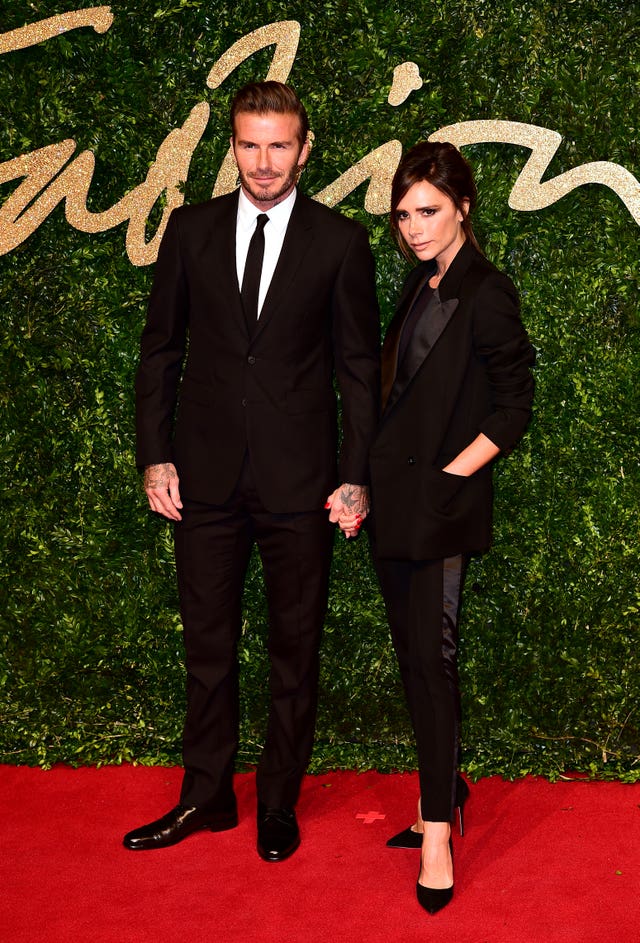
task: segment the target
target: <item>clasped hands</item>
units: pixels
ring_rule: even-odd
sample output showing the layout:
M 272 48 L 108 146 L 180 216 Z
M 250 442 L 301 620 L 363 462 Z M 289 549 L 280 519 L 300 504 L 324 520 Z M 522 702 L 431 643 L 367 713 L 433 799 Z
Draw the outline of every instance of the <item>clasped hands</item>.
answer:
M 178 521 L 182 519 L 180 512 L 182 505 L 179 488 L 179 478 L 175 467 L 171 462 L 146 466 L 144 473 L 144 487 L 151 509 L 170 520 Z M 329 520 L 338 525 L 347 538 L 355 537 L 369 511 L 369 490 L 366 486 L 344 483 L 328 496 L 325 507 L 329 512 Z
M 370 509 L 369 490 L 367 486 L 342 483 L 327 499 L 325 506 L 329 511 L 329 521 L 337 524 L 347 538 L 357 536 L 360 528 Z

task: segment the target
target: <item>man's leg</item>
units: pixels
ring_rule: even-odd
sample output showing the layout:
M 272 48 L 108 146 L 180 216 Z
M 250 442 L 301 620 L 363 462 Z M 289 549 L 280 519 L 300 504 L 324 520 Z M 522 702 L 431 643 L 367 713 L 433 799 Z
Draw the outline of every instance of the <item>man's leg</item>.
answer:
M 259 515 L 256 519 L 256 537 L 263 564 L 270 620 L 269 639 L 271 701 L 266 742 L 257 773 L 258 800 L 268 807 L 294 808 L 312 749 L 316 718 L 320 643 L 326 610 L 333 530 L 324 511 L 285 515 Z
M 185 502 L 182 521 L 175 529 L 176 562 L 183 624 L 187 675 L 187 706 L 183 737 L 183 760 L 185 770 L 180 800 L 182 804 L 227 814 L 234 813 L 236 808 L 232 780 L 238 741 L 239 705 L 237 647 L 241 629 L 241 601 L 244 581 L 252 544 L 251 523 L 240 502 L 231 501 L 229 507 L 221 508 Z
M 255 491 L 249 501 L 255 534 L 262 560 L 269 612 L 270 706 L 266 742 L 257 772 L 258 816 L 258 852 L 263 859 L 274 862 L 286 859 L 297 849 L 300 839 L 294 808 L 312 749 L 316 715 L 319 666 L 319 649 L 326 610 L 333 530 L 323 509 L 316 512 L 295 514 L 272 514 L 264 510 Z
M 232 779 L 238 740 L 238 685 L 237 646 L 241 625 L 241 594 L 252 543 L 251 524 L 236 493 L 225 508 L 219 508 L 185 501 L 181 523 L 175 527 L 175 549 L 187 667 L 187 707 L 183 738 L 184 777 L 179 804 L 162 818 L 126 834 L 123 844 L 131 850 L 146 850 L 175 844 L 195 831 L 203 829 L 222 830 L 237 825 L 237 811 Z

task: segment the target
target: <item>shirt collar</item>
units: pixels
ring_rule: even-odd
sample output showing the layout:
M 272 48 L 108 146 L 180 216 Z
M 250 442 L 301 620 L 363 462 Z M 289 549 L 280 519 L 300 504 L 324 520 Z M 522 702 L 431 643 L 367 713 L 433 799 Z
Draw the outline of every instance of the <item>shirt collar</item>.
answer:
M 292 192 L 282 201 L 267 211 L 270 223 L 275 231 L 284 232 L 288 224 L 297 195 L 297 191 L 295 187 Z M 237 220 L 238 227 L 247 232 L 253 227 L 258 216 L 263 212 L 246 197 L 244 191 L 240 187 Z

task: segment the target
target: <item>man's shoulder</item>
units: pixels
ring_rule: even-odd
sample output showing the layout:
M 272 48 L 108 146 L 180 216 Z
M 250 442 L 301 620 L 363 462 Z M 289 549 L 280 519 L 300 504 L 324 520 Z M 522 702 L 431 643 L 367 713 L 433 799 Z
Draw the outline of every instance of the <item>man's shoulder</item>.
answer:
M 190 224 L 204 221 L 206 222 L 234 211 L 237 207 L 238 197 L 238 191 L 233 192 L 198 203 L 184 204 L 171 211 L 177 222 Z

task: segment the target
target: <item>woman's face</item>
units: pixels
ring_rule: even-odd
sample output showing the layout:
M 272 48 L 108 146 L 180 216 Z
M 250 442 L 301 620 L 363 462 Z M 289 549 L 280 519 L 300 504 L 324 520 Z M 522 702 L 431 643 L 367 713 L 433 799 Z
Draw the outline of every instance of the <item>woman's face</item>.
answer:
M 439 270 L 446 269 L 466 239 L 462 228 L 463 214 L 458 210 L 450 197 L 425 180 L 412 185 L 399 203 L 396 210 L 396 219 L 399 230 L 407 244 L 421 261 L 436 260 Z M 468 211 L 469 200 L 463 200 L 464 210 Z

